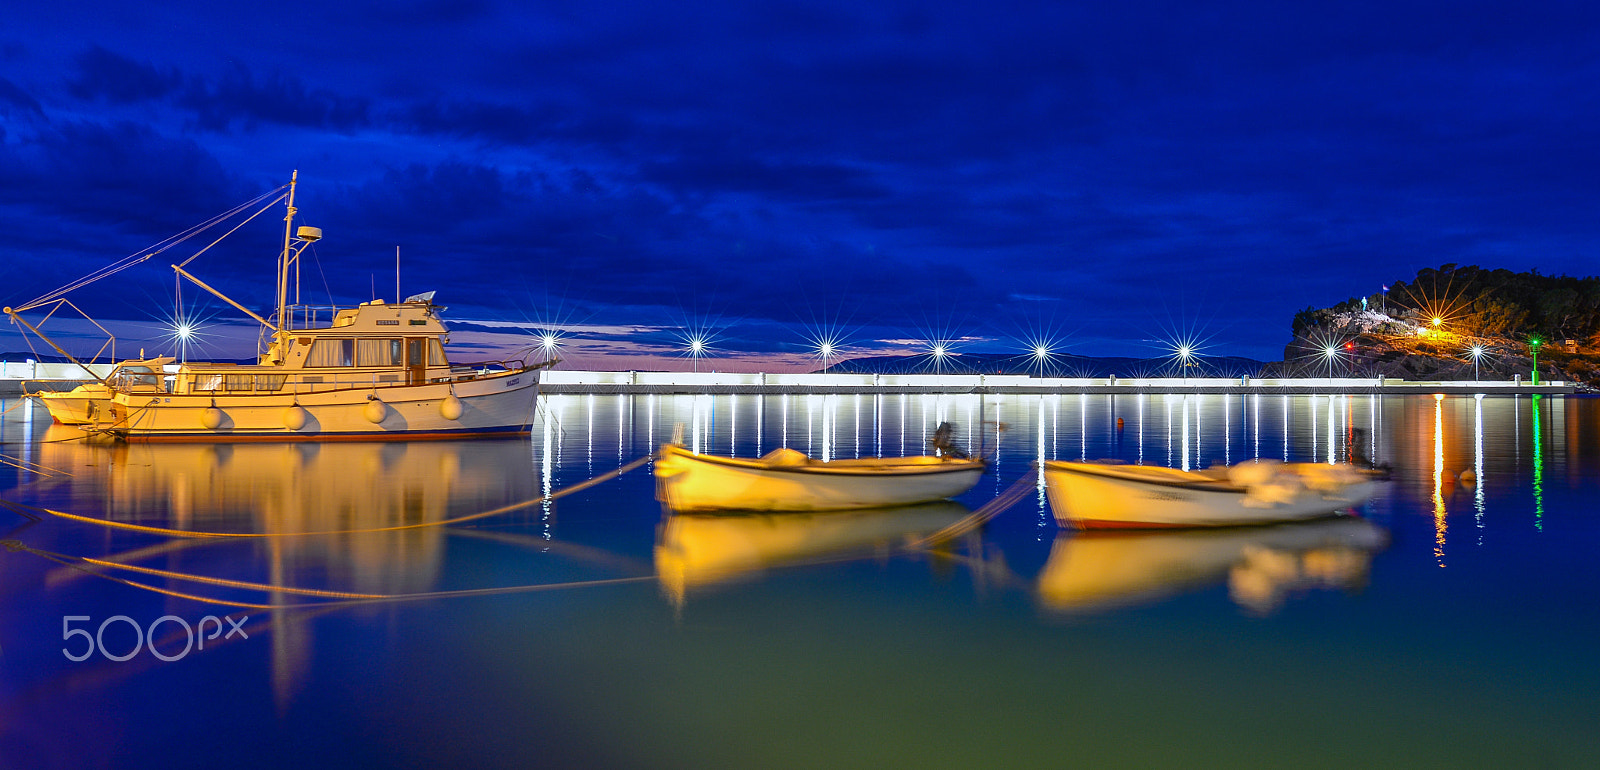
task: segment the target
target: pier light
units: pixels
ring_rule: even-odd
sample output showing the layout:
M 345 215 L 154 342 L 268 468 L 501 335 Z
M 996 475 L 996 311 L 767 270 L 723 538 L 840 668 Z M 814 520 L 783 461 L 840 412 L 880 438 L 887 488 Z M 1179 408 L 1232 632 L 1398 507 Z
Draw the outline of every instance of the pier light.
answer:
M 1171 348 L 1172 354 L 1181 367 L 1183 381 L 1187 382 L 1188 371 L 1197 357 L 1197 350 L 1192 343 L 1185 341 L 1176 341 Z
M 814 341 L 813 346 L 813 356 L 823 363 L 822 372 L 827 373 L 832 364 L 832 359 L 838 356 L 841 350 L 833 338 L 822 338 Z
M 1529 339 L 1527 344 L 1532 356 L 1532 376 L 1531 381 L 1533 385 L 1538 385 L 1538 375 L 1537 360 L 1539 347 L 1542 345 L 1542 341 L 1539 337 L 1534 337 Z
M 1469 350 L 1469 354 L 1472 358 L 1474 363 L 1474 380 L 1476 383 L 1479 379 L 1479 367 L 1481 358 L 1484 353 L 1484 348 L 1480 345 L 1473 345 Z
M 693 363 L 693 371 L 698 372 L 699 359 L 710 355 L 715 335 L 711 332 L 699 330 L 687 330 L 679 333 L 679 339 L 682 345 L 681 355 L 689 357 Z
M 1033 367 L 1037 372 L 1038 376 L 1043 377 L 1049 369 L 1053 368 L 1057 348 L 1060 343 L 1054 338 L 1042 335 L 1028 337 L 1021 341 Z
M 1442 322 L 1442 318 L 1438 316 L 1434 316 L 1431 320 L 1432 325 L 1436 328 L 1440 327 Z
M 1328 367 L 1328 375 L 1331 381 L 1333 377 L 1333 363 L 1339 354 L 1339 348 L 1334 345 L 1330 344 L 1325 346 L 1322 352 L 1323 356 L 1327 359 Z

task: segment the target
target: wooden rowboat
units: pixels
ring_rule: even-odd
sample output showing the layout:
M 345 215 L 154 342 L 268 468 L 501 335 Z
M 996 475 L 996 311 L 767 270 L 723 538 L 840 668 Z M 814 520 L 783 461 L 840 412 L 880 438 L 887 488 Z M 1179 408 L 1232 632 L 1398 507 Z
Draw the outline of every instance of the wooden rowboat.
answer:
M 655 464 L 658 499 L 676 512 L 737 511 L 819 511 L 898 506 L 950 498 L 972 489 L 987 466 L 983 459 L 958 459 L 948 456 L 846 459 L 820 462 L 792 449 L 778 449 L 756 460 L 697 454 L 677 444 L 664 445 Z
M 1260 524 L 1317 518 L 1363 504 L 1373 494 L 1379 475 L 1347 464 L 1252 462 L 1206 471 L 1187 471 L 1164 467 L 1103 463 L 1048 461 L 1043 464 L 1048 500 L 1060 525 L 1076 529 L 1205 527 Z

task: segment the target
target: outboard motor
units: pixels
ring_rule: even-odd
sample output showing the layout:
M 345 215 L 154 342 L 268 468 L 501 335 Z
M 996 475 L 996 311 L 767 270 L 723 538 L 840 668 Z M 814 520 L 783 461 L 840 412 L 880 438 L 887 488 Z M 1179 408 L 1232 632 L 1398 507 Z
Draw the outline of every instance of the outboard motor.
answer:
M 929 441 L 930 446 L 941 456 L 962 460 L 970 459 L 968 453 L 956 446 L 954 439 L 954 427 L 948 422 L 940 422 Z

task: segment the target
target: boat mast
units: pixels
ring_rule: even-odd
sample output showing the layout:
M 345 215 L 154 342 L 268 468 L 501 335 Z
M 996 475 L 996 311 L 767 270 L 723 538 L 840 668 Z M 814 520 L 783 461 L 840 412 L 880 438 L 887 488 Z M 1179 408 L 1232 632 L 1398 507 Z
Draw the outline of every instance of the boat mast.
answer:
M 275 341 L 285 333 L 287 326 L 287 287 L 293 229 L 292 221 L 295 215 L 294 197 L 298 173 L 296 169 L 292 174 L 288 192 L 286 221 L 283 249 L 281 253 L 278 280 L 278 299 L 279 311 L 275 333 Z

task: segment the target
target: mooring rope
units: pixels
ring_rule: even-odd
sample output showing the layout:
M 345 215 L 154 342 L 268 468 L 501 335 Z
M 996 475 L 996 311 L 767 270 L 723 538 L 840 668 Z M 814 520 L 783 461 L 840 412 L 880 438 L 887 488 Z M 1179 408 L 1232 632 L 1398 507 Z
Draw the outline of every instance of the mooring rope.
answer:
M 69 472 L 14 457 L 0 452 L 0 465 L 6 465 L 25 471 L 48 477 L 62 475 L 69 476 L 74 475 Z
M 1017 503 L 1031 490 L 1036 488 L 1036 478 L 1032 473 L 1018 479 L 1014 484 L 984 506 L 958 521 L 924 537 L 907 543 L 907 549 L 919 549 L 928 547 L 965 534 L 980 526 Z
M 452 525 L 486 518 L 537 505 L 582 491 L 641 467 L 652 459 L 654 455 L 645 455 L 621 467 L 584 481 L 540 497 L 477 513 L 439 521 L 377 528 L 307 532 L 261 533 L 232 533 L 183 530 L 149 526 L 85 516 L 9 501 L 1 501 L 14 510 L 27 509 L 59 518 L 110 528 L 176 537 L 231 538 L 284 538 L 393 532 Z
M 238 581 L 135 567 L 35 549 L 16 540 L 3 540 L 0 545 L 14 552 L 25 552 L 103 579 L 167 596 L 209 604 L 266 610 L 320 608 L 348 606 L 375 603 L 418 601 L 434 599 L 476 597 L 629 584 L 656 580 L 655 575 L 557 583 L 397 594 L 366 594 L 308 589 Z M 338 599 L 333 601 L 287 604 L 266 604 L 208 597 L 167 589 L 108 574 L 96 567 L 110 566 L 182 580 L 267 592 L 326 597 Z

